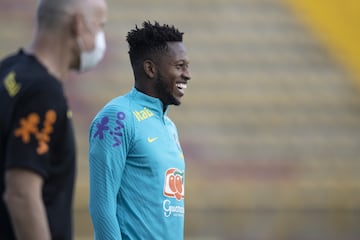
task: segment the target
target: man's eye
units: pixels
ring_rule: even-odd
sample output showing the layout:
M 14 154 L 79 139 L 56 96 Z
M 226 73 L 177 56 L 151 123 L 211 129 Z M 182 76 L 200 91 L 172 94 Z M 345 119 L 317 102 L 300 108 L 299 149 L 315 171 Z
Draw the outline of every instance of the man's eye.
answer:
M 182 70 L 186 70 L 188 68 L 188 64 L 182 63 L 178 64 L 176 66 L 177 69 Z

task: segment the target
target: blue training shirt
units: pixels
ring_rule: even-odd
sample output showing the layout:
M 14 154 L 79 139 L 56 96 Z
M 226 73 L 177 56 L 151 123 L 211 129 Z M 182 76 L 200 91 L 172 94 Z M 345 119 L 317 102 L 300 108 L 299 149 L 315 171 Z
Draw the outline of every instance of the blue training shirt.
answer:
M 174 240 L 183 239 L 184 219 L 184 183 L 185 163 L 176 128 L 174 124 L 167 115 L 162 103 L 159 99 L 151 97 L 140 92 L 133 88 L 128 94 L 116 98 L 109 102 L 96 116 L 91 124 L 89 136 L 89 163 L 90 185 L 90 198 L 89 207 L 94 229 L 95 239 L 170 239 Z

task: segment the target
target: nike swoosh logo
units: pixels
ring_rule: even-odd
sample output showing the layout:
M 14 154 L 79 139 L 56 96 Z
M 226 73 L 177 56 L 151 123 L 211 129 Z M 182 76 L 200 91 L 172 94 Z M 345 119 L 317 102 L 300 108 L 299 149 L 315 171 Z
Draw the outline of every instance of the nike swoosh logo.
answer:
M 150 144 L 151 143 L 157 140 L 159 138 L 157 137 L 152 138 L 148 137 L 147 140 Z

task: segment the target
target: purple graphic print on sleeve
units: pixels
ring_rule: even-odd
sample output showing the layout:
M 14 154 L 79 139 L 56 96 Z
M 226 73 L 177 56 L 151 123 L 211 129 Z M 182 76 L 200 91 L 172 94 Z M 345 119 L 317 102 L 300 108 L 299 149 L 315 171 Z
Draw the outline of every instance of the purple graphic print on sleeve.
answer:
M 98 138 L 103 141 L 105 132 L 108 130 L 114 141 L 113 145 L 111 146 L 116 147 L 120 145 L 121 145 L 121 138 L 124 134 L 120 130 L 124 128 L 123 120 L 125 120 L 126 116 L 127 115 L 123 112 L 118 112 L 116 116 L 115 126 L 113 127 L 109 127 L 110 122 L 109 121 L 109 117 L 106 116 L 101 119 L 99 123 L 96 123 L 96 126 L 97 130 L 94 135 L 93 138 L 100 137 Z

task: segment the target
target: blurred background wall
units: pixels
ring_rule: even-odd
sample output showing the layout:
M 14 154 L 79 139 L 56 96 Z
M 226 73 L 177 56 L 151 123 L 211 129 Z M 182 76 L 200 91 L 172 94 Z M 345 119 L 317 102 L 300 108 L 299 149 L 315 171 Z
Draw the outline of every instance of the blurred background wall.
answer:
M 293 240 L 332 239 L 351 240 L 360 239 L 360 96 L 359 92 L 360 74 L 359 28 L 360 18 L 359 0 L 222 0 L 187 0 L 179 1 L 109 0 L 109 19 L 106 29 L 108 48 L 104 61 L 93 71 L 80 76 L 72 73 L 65 85 L 73 112 L 77 136 L 78 154 L 78 176 L 75 201 L 75 229 L 76 239 L 91 239 L 92 229 L 88 213 L 87 131 L 91 120 L 98 110 L 113 97 L 126 93 L 133 85 L 132 71 L 128 60 L 125 36 L 130 29 L 144 20 L 156 20 L 162 23 L 173 24 L 185 32 L 184 39 L 191 61 L 192 77 L 183 104 L 170 110 L 169 114 L 177 125 L 187 162 L 186 197 L 186 221 L 185 238 L 190 240 L 199 239 Z M 32 36 L 36 0 L 0 0 L 0 57 L 4 56 L 22 46 L 27 46 Z

